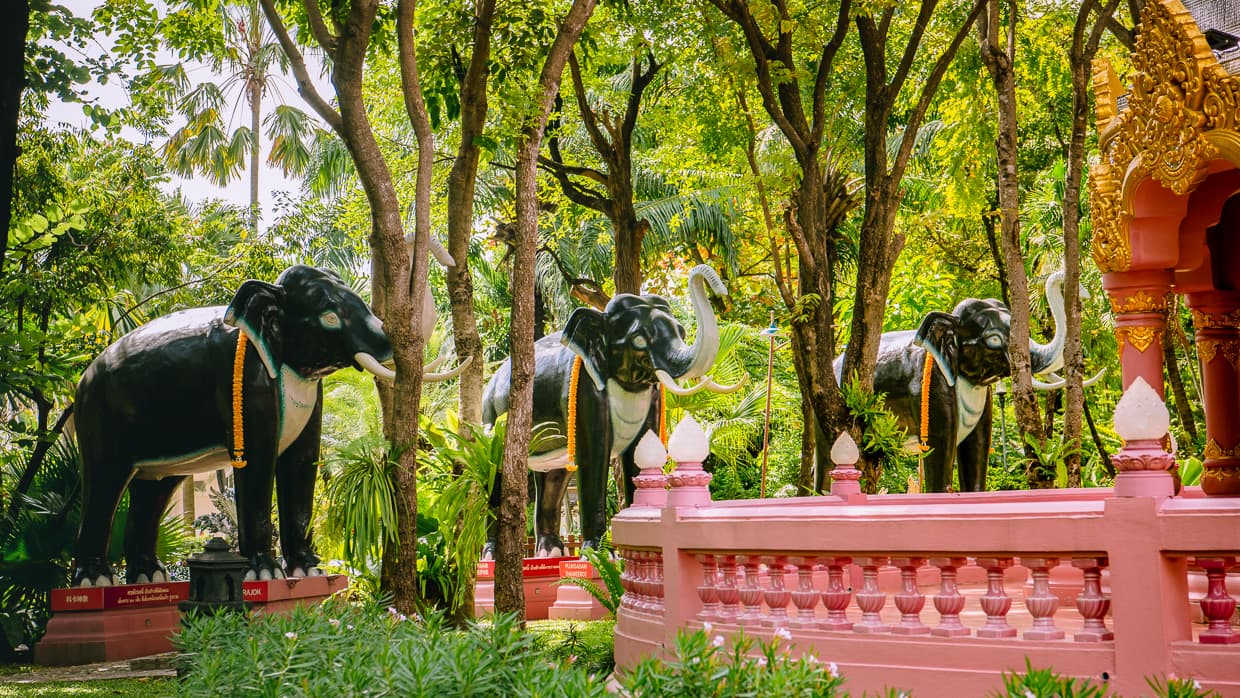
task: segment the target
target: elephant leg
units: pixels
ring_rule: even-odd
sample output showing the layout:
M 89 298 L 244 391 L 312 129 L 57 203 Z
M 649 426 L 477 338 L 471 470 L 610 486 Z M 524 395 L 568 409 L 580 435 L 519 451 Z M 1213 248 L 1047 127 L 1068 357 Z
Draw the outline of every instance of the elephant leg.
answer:
M 264 580 L 284 577 L 284 573 L 270 552 L 274 536 L 271 517 L 271 507 L 274 480 L 271 471 L 275 464 L 263 468 L 261 460 L 251 459 L 247 467 L 234 470 L 239 553 L 250 562 L 250 569 L 246 574 L 246 580 L 255 579 Z
M 322 389 L 320 385 L 317 403 L 303 431 L 277 459 L 276 474 L 276 492 L 278 508 L 280 537 L 285 572 L 288 577 L 316 576 L 323 574 L 317 567 L 319 560 L 313 549 L 312 520 L 315 483 L 319 459 L 322 412 Z
M 487 529 L 486 539 L 480 559 L 485 560 L 494 560 L 496 544 L 498 533 L 498 516 L 500 504 L 500 496 L 502 485 L 502 474 L 497 467 L 488 501 L 488 505 L 490 513 Z
M 586 385 L 587 381 L 583 381 L 578 396 L 576 434 L 576 456 L 582 542 L 583 548 L 599 548 L 607 528 L 606 499 L 611 460 L 612 430 L 606 394 Z
M 923 463 L 925 482 L 925 492 L 948 492 L 953 483 L 953 470 L 956 462 L 957 444 L 956 439 L 958 414 L 955 394 L 942 378 L 935 374 L 931 388 L 931 402 L 929 410 L 928 443 L 931 450 L 924 456 Z
M 87 457 L 84 452 L 82 467 L 83 499 L 80 528 L 77 542 L 75 567 L 72 586 L 109 586 L 117 583 L 116 577 L 108 559 L 113 520 L 121 498 L 133 474 L 133 466 L 129 463 L 119 463 L 114 460 L 98 460 Z
M 160 522 L 176 489 L 185 480 L 185 476 L 174 476 L 156 480 L 134 479 L 129 483 L 130 505 L 124 535 L 124 544 L 126 563 L 126 584 L 161 583 L 169 581 L 167 572 L 156 556 L 157 541 Z
M 566 548 L 559 534 L 563 500 L 569 477 L 568 471 L 564 469 L 534 473 L 535 489 L 535 557 L 550 557 L 566 555 Z
M 958 446 L 957 453 L 959 464 L 959 478 L 962 491 L 975 492 L 985 491 L 990 448 L 993 415 L 991 402 L 988 400 L 975 428 Z

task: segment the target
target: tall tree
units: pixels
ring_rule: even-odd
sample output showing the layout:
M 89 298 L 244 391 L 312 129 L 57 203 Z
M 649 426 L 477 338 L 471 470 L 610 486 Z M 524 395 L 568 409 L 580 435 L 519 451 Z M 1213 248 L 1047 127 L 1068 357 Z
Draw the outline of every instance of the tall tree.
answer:
M 0 45 L 5 46 L 0 55 L 0 270 L 2 270 L 7 249 L 12 206 L 14 171 L 19 151 L 17 143 L 18 123 L 22 92 L 25 86 L 25 61 L 26 43 L 30 22 L 30 9 L 28 0 L 18 0 L 10 7 L 9 18 L 4 24 L 8 29 L 0 29 Z
M 185 177 L 202 172 L 215 184 L 224 185 L 248 169 L 251 234 L 258 232 L 263 123 L 272 144 L 267 159 L 286 173 L 302 172 L 310 158 L 307 140 L 317 128 L 303 111 L 281 104 L 264 119 L 264 99 L 274 93 L 276 78 L 288 69 L 288 61 L 263 17 L 257 0 L 234 0 L 217 4 L 221 35 L 209 38 L 201 37 L 202 23 L 196 7 L 171 15 L 166 22 L 171 44 L 182 43 L 178 51 L 182 58 L 200 59 L 225 78 L 221 85 L 211 81 L 193 82 L 187 74 L 183 62 L 157 67 L 156 74 L 171 83 L 176 93 L 182 95 L 176 107 L 187 123 L 171 134 L 162 151 L 175 172 Z M 232 128 L 229 112 L 239 98 L 247 106 L 249 125 Z
M 1065 260 L 1065 289 L 1076 289 L 1080 286 L 1081 259 L 1080 221 L 1081 217 L 1080 196 L 1086 150 L 1086 137 L 1091 109 L 1088 90 L 1092 62 L 1097 52 L 1104 30 L 1112 20 L 1120 0 L 1107 0 L 1104 4 L 1096 0 L 1084 0 L 1077 12 L 1069 54 L 1072 83 L 1072 108 L 1071 133 L 1068 145 L 1062 213 Z M 1084 409 L 1083 372 L 1083 354 L 1081 340 L 1081 303 L 1076 293 L 1069 293 L 1066 305 L 1065 375 L 1064 442 L 1072 446 L 1065 457 L 1069 487 L 1081 487 L 1081 458 L 1082 420 Z M 1185 403 L 1182 394 L 1177 396 L 1177 407 Z M 1170 349 L 1172 345 L 1169 340 L 1165 346 Z M 1176 371 L 1174 361 L 1169 368 Z
M 463 423 L 480 424 L 484 361 L 474 302 L 473 284 L 469 262 L 469 244 L 473 233 L 475 192 L 480 153 L 479 141 L 483 134 L 488 108 L 488 83 L 492 28 L 495 12 L 495 0 L 481 0 L 475 5 L 472 45 L 468 66 L 460 79 L 460 142 L 448 180 L 448 249 L 456 264 L 446 270 L 456 353 L 461 360 L 473 359 L 460 376 L 459 415 Z
M 556 135 L 549 138 L 550 157 L 542 161 L 557 179 L 565 196 L 575 203 L 602 213 L 611 224 L 614 243 L 613 279 L 616 293 L 640 293 L 642 281 L 641 254 L 642 240 L 650 224 L 639 218 L 635 206 L 632 153 L 634 133 L 643 97 L 661 66 L 648 48 L 643 54 L 634 55 L 629 62 L 627 88 L 623 98 L 623 107 L 615 113 L 605 99 L 600 107 L 592 106 L 576 53 L 570 54 L 569 65 L 577 111 L 594 149 L 604 164 L 602 169 L 566 163 Z M 594 187 L 602 184 L 602 191 Z
M 381 584 L 401 612 L 413 613 L 417 599 L 416 538 L 416 461 L 419 407 L 422 389 L 422 359 L 425 340 L 420 331 L 427 272 L 427 253 L 430 230 L 431 171 L 434 155 L 434 144 L 417 66 L 416 0 L 399 0 L 396 6 L 397 45 L 403 101 L 418 142 L 414 232 L 415 246 L 411 259 L 406 247 L 401 204 L 391 171 L 375 137 L 363 90 L 366 57 L 380 38 L 375 35 L 381 0 L 358 0 L 333 4 L 327 18 L 321 13 L 318 0 L 303 0 L 299 3 L 312 39 L 330 60 L 330 77 L 339 111 L 321 96 L 307 69 L 305 60 L 274 0 L 261 0 L 263 11 L 292 67 L 300 94 L 346 144 L 369 204 L 371 217 L 372 301 L 392 343 L 396 369 L 391 401 L 385 401 L 384 432 L 398 454 L 395 475 L 398 545 L 385 548 Z
M 534 293 L 538 221 L 537 166 L 542 139 L 568 57 L 594 9 L 597 0 L 575 0 L 560 24 L 553 42 L 546 54 L 531 108 L 523 120 L 517 143 L 516 176 L 516 202 L 517 224 L 513 257 L 511 327 L 511 388 L 501 476 L 501 488 L 496 551 L 495 608 L 497 612 L 524 614 L 525 605 L 521 561 L 524 555 L 525 532 L 526 472 L 532 426 L 534 355 Z

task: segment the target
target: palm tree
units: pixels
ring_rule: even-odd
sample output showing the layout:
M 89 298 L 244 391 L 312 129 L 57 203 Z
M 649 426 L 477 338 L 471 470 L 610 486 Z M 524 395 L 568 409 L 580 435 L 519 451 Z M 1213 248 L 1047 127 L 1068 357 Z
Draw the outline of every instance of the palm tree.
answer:
M 202 173 L 217 185 L 224 185 L 242 173 L 248 160 L 250 187 L 250 230 L 256 236 L 259 216 L 259 181 L 262 126 L 271 142 L 267 163 L 280 167 L 286 175 L 304 173 L 311 162 L 310 142 L 322 137 L 322 131 L 304 111 L 282 103 L 263 118 L 263 98 L 274 94 L 279 99 L 276 78 L 288 69 L 288 60 L 267 24 L 257 0 L 225 0 L 218 5 L 221 35 L 215 38 L 218 44 L 200 54 L 189 49 L 181 55 L 204 60 L 213 73 L 224 76 L 222 84 L 210 81 L 191 83 L 182 62 L 156 67 L 156 77 L 170 85 L 180 97 L 175 108 L 187 123 L 170 135 L 161 153 L 174 171 L 184 177 Z M 236 109 L 243 102 L 248 107 L 249 125 L 233 127 Z

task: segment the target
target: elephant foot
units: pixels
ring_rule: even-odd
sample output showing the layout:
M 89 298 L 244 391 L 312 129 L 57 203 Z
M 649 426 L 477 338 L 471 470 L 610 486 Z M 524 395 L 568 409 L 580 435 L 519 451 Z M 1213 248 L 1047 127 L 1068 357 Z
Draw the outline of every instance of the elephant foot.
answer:
M 75 568 L 72 585 L 74 587 L 104 587 L 117 585 L 119 582 L 110 565 L 105 562 L 97 560 L 81 563 Z
M 311 552 L 306 551 L 290 556 L 286 556 L 284 562 L 284 572 L 288 578 L 300 578 L 318 576 L 323 576 L 323 572 L 318 567 L 319 557 Z
M 586 559 L 585 554 L 586 549 L 602 550 L 601 539 L 594 538 L 592 539 L 587 539 L 582 542 L 581 548 L 582 560 Z
M 244 581 L 252 581 L 257 580 L 262 581 L 285 578 L 285 573 L 281 567 L 269 553 L 263 553 L 249 558 L 249 568 L 244 577 Z
M 566 547 L 558 535 L 550 534 L 548 535 L 539 535 L 535 551 L 535 557 L 563 557 L 566 553 Z
M 165 567 L 154 556 L 136 556 L 128 562 L 126 573 L 126 584 L 166 583 L 170 580 Z
M 483 561 L 491 561 L 495 559 L 495 552 L 496 544 L 494 540 L 488 540 L 484 545 L 480 558 Z

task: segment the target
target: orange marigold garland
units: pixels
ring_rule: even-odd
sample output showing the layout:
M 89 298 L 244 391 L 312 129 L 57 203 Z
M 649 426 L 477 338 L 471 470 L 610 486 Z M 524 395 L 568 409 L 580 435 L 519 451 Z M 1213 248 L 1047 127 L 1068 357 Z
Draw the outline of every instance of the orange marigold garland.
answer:
M 924 455 L 929 450 L 928 441 L 929 412 L 930 398 L 930 386 L 934 362 L 932 354 L 927 350 L 925 357 L 921 387 L 919 447 L 919 480 L 924 490 Z
M 247 337 L 243 331 L 237 331 L 237 342 L 233 365 L 232 388 L 233 447 L 232 466 L 238 469 L 246 467 L 247 463 L 244 457 L 243 390 L 242 383 Z
M 575 457 L 576 446 L 575 439 L 576 413 L 576 406 L 580 373 L 583 362 L 580 357 L 576 357 L 571 371 L 568 400 L 566 424 L 567 439 L 566 448 L 568 461 L 566 467 L 568 472 L 575 472 L 577 468 Z

